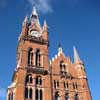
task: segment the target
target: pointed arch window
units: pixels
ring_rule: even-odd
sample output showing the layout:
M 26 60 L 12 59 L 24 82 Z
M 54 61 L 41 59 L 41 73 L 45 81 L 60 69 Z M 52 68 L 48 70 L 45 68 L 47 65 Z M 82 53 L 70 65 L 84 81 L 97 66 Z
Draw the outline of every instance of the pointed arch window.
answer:
M 32 83 L 32 75 L 30 74 L 26 76 L 25 84 L 30 83 Z
M 28 65 L 32 65 L 33 63 L 33 55 L 32 48 L 28 48 Z
M 32 88 L 25 88 L 25 99 L 32 99 Z
M 40 66 L 40 50 L 38 48 L 36 51 L 36 55 L 35 62 L 36 66 Z
M 73 89 L 77 89 L 78 87 L 77 82 L 75 83 L 73 83 Z
M 60 61 L 60 72 L 61 78 L 65 78 L 66 74 L 66 67 L 64 63 L 64 61 Z
M 55 89 L 59 88 L 59 81 L 58 80 L 54 80 L 54 87 Z
M 42 85 L 42 80 L 41 76 L 37 76 L 36 79 L 36 85 Z

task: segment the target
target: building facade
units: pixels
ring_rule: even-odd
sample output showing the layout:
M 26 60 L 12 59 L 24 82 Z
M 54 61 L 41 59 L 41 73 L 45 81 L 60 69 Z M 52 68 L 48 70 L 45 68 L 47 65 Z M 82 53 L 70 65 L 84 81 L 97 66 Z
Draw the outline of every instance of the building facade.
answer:
M 38 15 L 35 8 L 34 8 L 29 20 L 27 16 L 25 19 L 22 26 L 22 31 L 20 35 L 17 50 L 17 64 L 12 78 L 12 82 L 10 86 L 8 86 L 7 93 L 7 100 L 92 100 L 88 84 L 88 82 L 85 71 L 83 62 L 80 59 L 77 52 L 75 46 L 74 49 L 74 62 L 73 64 L 70 58 L 71 57 L 65 57 L 61 46 L 59 46 L 57 55 L 55 55 L 50 61 L 48 58 L 48 50 L 49 46 L 48 33 L 48 27 L 46 22 L 45 20 L 42 28 L 39 21 Z

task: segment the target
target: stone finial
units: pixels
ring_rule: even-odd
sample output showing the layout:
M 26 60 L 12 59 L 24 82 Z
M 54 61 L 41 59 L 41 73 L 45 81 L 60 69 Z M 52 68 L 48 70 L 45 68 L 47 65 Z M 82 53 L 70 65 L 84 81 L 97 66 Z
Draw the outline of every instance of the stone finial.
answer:
M 59 43 L 58 50 L 58 57 L 62 52 L 63 54 L 63 51 L 61 45 Z

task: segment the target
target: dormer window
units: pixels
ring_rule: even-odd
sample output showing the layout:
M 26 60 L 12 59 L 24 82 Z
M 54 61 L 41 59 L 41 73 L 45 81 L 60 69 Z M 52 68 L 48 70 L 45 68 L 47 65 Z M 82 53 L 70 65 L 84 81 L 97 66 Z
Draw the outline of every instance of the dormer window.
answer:
M 63 61 L 61 61 L 60 64 L 60 69 L 63 73 L 64 72 L 66 68 L 65 69 L 65 65 Z

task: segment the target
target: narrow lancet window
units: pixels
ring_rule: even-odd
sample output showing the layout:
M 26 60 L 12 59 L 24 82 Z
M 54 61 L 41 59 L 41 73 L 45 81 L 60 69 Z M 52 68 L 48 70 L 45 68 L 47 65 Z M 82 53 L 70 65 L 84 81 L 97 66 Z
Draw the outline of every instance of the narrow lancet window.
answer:
M 38 48 L 36 51 L 36 60 L 35 58 L 36 64 L 35 62 L 36 66 L 40 66 L 40 50 Z
M 28 51 L 28 65 L 32 65 L 33 63 L 33 55 L 32 48 L 29 48 Z
M 26 76 L 25 84 L 30 83 L 32 83 L 32 75 L 31 74 Z

